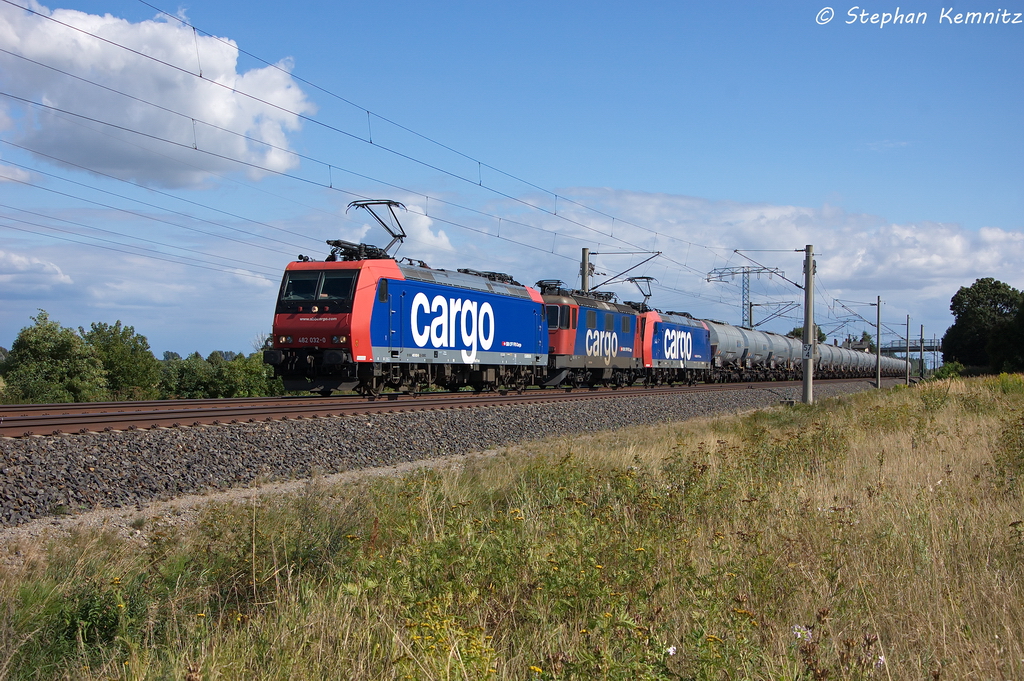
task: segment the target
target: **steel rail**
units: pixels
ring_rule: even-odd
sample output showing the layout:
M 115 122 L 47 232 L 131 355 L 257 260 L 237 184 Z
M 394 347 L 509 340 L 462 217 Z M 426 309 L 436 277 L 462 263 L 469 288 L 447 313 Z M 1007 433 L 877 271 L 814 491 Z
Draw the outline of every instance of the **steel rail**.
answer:
M 798 382 L 776 382 L 703 384 L 693 386 L 666 386 L 607 389 L 580 388 L 570 389 L 530 390 L 523 393 L 508 392 L 478 393 L 386 393 L 372 400 L 356 396 L 229 399 L 225 400 L 166 400 L 160 401 L 46 405 L 0 405 L 0 437 L 23 437 L 124 430 L 130 430 L 328 417 L 398 412 L 546 403 L 585 399 L 604 399 L 787 387 L 794 387 Z M 868 379 L 831 379 L 828 383 L 843 383 L 869 380 Z

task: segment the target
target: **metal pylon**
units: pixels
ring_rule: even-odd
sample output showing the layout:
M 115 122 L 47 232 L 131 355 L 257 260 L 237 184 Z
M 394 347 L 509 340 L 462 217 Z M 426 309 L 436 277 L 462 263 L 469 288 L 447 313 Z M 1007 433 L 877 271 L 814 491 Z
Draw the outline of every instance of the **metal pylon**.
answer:
M 707 274 L 707 282 L 718 281 L 725 281 L 727 277 L 734 278 L 737 274 L 741 275 L 741 291 L 742 301 L 741 326 L 747 328 L 752 327 L 752 321 L 750 315 L 750 276 L 752 272 L 757 274 L 766 273 L 770 275 L 777 274 L 784 277 L 784 273 L 777 268 L 744 266 L 736 267 L 716 268 Z

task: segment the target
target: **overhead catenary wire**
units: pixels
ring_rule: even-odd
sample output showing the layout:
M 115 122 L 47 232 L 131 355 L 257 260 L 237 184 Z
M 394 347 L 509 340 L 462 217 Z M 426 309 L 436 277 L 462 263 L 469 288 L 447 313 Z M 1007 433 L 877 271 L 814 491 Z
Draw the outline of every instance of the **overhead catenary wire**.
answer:
M 527 228 L 549 233 L 556 240 L 560 237 L 583 241 L 580 237 L 513 220 L 506 217 L 492 214 L 466 206 L 446 201 L 437 197 L 432 197 L 417 191 L 404 188 L 346 169 L 334 164 L 298 154 L 288 149 L 283 150 L 298 157 L 324 164 L 328 170 L 329 179 L 326 185 L 292 174 L 282 173 L 242 160 L 200 149 L 197 140 L 194 145 L 182 145 L 172 140 L 159 140 L 167 143 L 174 144 L 209 154 L 214 157 L 223 159 L 265 172 L 273 173 L 296 180 L 313 184 L 337 191 L 341 191 L 357 198 L 369 198 L 360 194 L 339 189 L 334 186 L 332 171 L 337 169 L 371 181 L 380 183 L 411 194 L 424 197 L 424 213 L 433 220 L 494 238 L 498 238 L 518 245 L 550 253 L 553 249 L 539 248 L 523 242 L 505 238 L 500 235 L 496 235 L 484 229 L 475 229 L 449 219 L 443 218 L 436 214 L 428 215 L 429 198 L 434 198 L 436 203 L 444 204 L 457 209 L 469 211 L 479 215 L 488 217 L 502 223 L 517 224 Z M 605 232 L 581 221 L 567 218 L 565 211 L 550 210 L 544 207 L 500 191 L 494 188 L 485 186 L 479 174 L 476 179 L 463 177 L 456 173 L 452 173 L 436 166 L 419 160 L 395 150 L 388 149 L 379 145 L 373 145 L 377 148 L 381 148 L 420 164 L 446 174 L 485 188 L 489 191 L 527 207 L 566 221 L 583 229 L 613 240 L 617 242 L 635 247 L 643 247 L 613 234 L 614 222 L 620 222 L 652 234 L 655 239 L 661 237 L 669 239 L 676 243 L 687 244 L 688 249 L 694 246 L 707 250 L 717 258 L 716 251 L 725 251 L 725 248 L 708 246 L 676 237 L 671 235 L 662 233 L 617 217 L 590 207 L 584 204 L 562 196 L 554 192 L 549 192 L 538 185 L 530 183 L 516 176 L 489 165 L 478 161 L 478 167 L 484 167 L 507 176 L 535 189 L 551 194 L 556 200 L 560 198 L 567 203 L 595 213 L 612 220 L 612 228 Z M 294 112 L 289 112 L 293 115 L 298 115 L 303 119 L 361 141 L 366 141 L 341 129 Z M 670 257 L 665 257 L 666 261 L 683 269 L 696 273 L 703 274 L 703 272 L 689 264 L 689 253 L 682 262 Z M 3 0 L 9 4 L 25 11 L 30 12 L 65 25 L 77 31 L 94 35 L 79 28 L 56 20 L 17 4 L 8 0 Z M 229 87 L 229 89 L 241 96 L 247 97 L 284 111 L 288 110 L 249 94 Z M 62 111 L 65 115 L 78 116 L 101 125 L 109 125 L 124 130 L 124 126 L 119 126 L 87 117 L 68 111 Z M 398 126 L 412 133 L 434 142 L 429 138 L 387 119 L 367 110 L 367 114 Z M 114 42 L 97 36 L 93 37 L 113 45 L 129 50 L 141 57 L 152 58 L 147 55 L 143 54 Z M 154 59 L 158 62 L 200 78 L 209 83 L 208 79 L 202 78 L 202 74 L 196 74 L 158 59 Z M 471 160 L 473 157 L 463 154 L 449 147 L 445 147 Z M 554 252 L 559 257 L 570 260 L 574 259 Z M 262 140 L 255 140 L 246 136 L 249 140 L 265 144 Z M 201 125 L 210 125 L 209 123 L 198 121 Z M 313 84 L 309 84 L 319 90 L 324 90 Z M 197 119 L 189 117 L 195 125 Z M 138 134 L 147 134 L 140 131 L 132 131 Z M 309 83 L 301 78 L 295 77 L 302 82 Z M 151 140 L 160 138 L 150 135 Z M 113 92 L 120 92 L 109 88 L 105 88 Z M 280 67 L 264 62 L 276 68 Z M 132 96 L 125 93 L 118 93 L 127 96 Z M 23 98 L 17 98 L 23 101 L 28 101 Z M 184 116 L 181 112 L 174 112 Z M 80 77 L 69 74 L 82 80 Z M 107 87 L 100 84 L 99 87 Z M 164 110 L 169 111 L 165 106 Z M 248 55 L 249 53 L 241 51 Z M 219 126 L 210 126 L 215 128 Z M 232 131 L 226 131 L 236 134 Z M 694 297 L 703 297 L 698 295 Z M 250 55 L 257 59 L 254 55 Z
M 614 227 L 614 222 L 619 222 L 651 233 L 656 236 L 664 236 L 679 242 L 712 250 L 712 247 L 671 236 L 621 218 L 566 197 L 483 161 L 473 156 L 377 113 L 309 80 L 305 79 L 282 67 L 202 29 L 197 27 L 182 16 L 172 14 L 144 0 L 139 0 L 140 3 L 189 28 L 226 45 L 270 68 L 277 70 L 300 82 L 305 84 L 360 111 L 366 111 L 368 118 L 372 116 L 474 163 L 480 168 L 486 168 L 553 197 L 556 203 L 560 199 L 611 220 Z M 478 173 L 477 186 L 483 186 L 482 176 Z M 548 212 L 553 216 L 557 216 L 557 209 Z M 547 210 L 530 204 L 526 204 L 539 210 Z M 471 179 L 453 176 L 472 183 Z M 607 235 L 613 237 L 611 227 Z M 367 142 L 373 143 L 368 134 Z
M 49 220 L 57 221 L 92 230 L 144 242 L 214 258 L 225 260 L 233 264 L 243 264 L 264 269 L 271 273 L 275 273 L 280 270 L 264 265 L 238 260 L 234 258 L 229 258 L 182 246 L 178 246 L 154 240 L 105 229 L 99 227 L 36 212 L 0 203 L 0 208 L 6 208 Z M 52 226 L 29 222 L 8 216 L 0 216 L 7 219 L 62 232 L 66 231 Z M 134 248 L 143 248 L 122 242 L 110 242 Z M 87 238 L 99 238 L 84 234 L 77 234 Z
M 162 254 L 165 258 L 158 255 L 145 255 L 122 249 L 77 240 L 72 238 L 48 235 L 52 238 L 111 251 L 182 265 L 241 276 L 245 276 L 267 281 L 269 277 L 238 268 L 226 269 L 219 267 L 214 267 L 187 260 L 175 259 L 167 254 Z M 34 234 L 38 234 L 35 231 L 17 227 L 7 224 L 0 224 L 4 228 Z M 73 233 L 48 226 L 40 226 L 45 228 L 68 233 Z M 98 237 L 85 237 L 102 240 L 107 241 Z M 126 244 L 116 242 L 110 242 L 123 246 Z M 24 221 L 14 220 L 24 224 Z
M 119 194 L 54 174 L 7 160 L 4 164 L 24 169 L 71 184 L 153 208 L 159 209 L 171 214 L 241 233 L 250 236 L 255 236 L 250 232 L 226 225 L 176 211 L 163 207 Z M 74 198 L 139 217 L 158 221 L 184 229 L 196 231 L 206 235 L 229 240 L 249 246 L 277 253 L 280 249 L 274 249 L 255 243 L 247 242 L 166 221 L 150 216 L 92 201 L 31 183 L 24 183 L 37 189 L 56 193 L 70 198 Z M 267 237 L 260 237 L 286 245 L 298 247 L 300 246 Z M 4 176 L 9 181 L 24 182 Z
M 178 224 L 153 216 L 95 201 L 57 190 L 28 182 L 8 176 L 3 176 L 6 181 L 28 186 L 42 191 L 73 199 L 104 208 L 117 211 L 143 219 L 161 223 L 213 237 L 238 243 L 247 246 L 252 246 L 272 250 L 267 248 L 227 236 L 213 233 L 193 227 Z
M 370 140 L 296 111 L 292 110 L 246 92 L 227 84 L 203 78 L 198 74 L 188 69 L 157 58 L 98 35 L 81 28 L 54 18 L 18 4 L 10 0 L 1 0 L 8 4 L 83 34 L 91 36 L 105 43 L 125 50 L 140 57 L 151 60 L 172 69 L 202 79 L 205 83 L 210 83 L 241 96 L 255 101 L 303 120 L 353 139 L 372 144 Z M 614 237 L 611 232 L 605 233 L 577 220 L 573 220 L 541 206 L 486 185 L 471 178 L 453 172 L 378 143 L 372 146 L 405 159 L 472 185 L 479 186 L 512 201 L 583 228 L 597 232 L 635 247 L 640 247 L 635 244 Z M 646 231 L 657 237 L 661 236 L 672 239 L 680 243 L 685 243 L 714 251 L 716 248 L 664 234 L 619 218 L 614 219 Z M 452 149 L 452 151 L 494 170 L 534 188 L 557 197 L 557 194 L 521 179 L 513 175 L 478 161 L 472 157 Z M 179 18 L 175 17 L 154 6 L 143 3 L 191 28 L 197 28 Z M 610 218 L 615 217 L 589 207 L 584 204 L 562 198 L 594 212 Z M 260 58 L 247 52 L 242 52 L 261 62 L 287 73 L 287 71 Z M 431 139 L 403 126 L 399 126 L 419 136 L 436 143 Z M 334 94 L 310 82 L 310 85 L 333 96 Z M 378 117 L 392 124 L 397 124 L 383 117 Z M 302 79 L 296 78 L 302 82 L 309 82 Z M 210 37 L 220 40 L 214 36 Z
M 361 199 L 367 199 L 372 197 L 333 186 L 333 180 L 327 184 L 237 158 L 214 152 L 164 137 L 132 128 L 96 119 L 92 117 L 31 100 L 6 92 L 0 92 L 0 96 L 4 96 L 26 104 L 88 121 L 157 141 L 236 163 L 265 173 L 277 175 L 346 194 Z M 553 230 L 514 220 L 435 197 L 344 168 L 315 158 L 300 154 L 294 154 L 299 157 L 417 196 L 421 196 L 425 199 L 433 198 L 435 202 L 497 220 L 558 236 L 583 241 L 577 237 Z M 248 140 L 258 142 L 277 150 L 290 151 L 220 127 L 222 131 L 241 136 Z M 448 224 L 463 227 L 460 223 L 446 220 Z M 440 219 L 434 215 L 424 213 L 428 218 Z M 470 230 L 484 234 L 491 235 L 481 230 Z M 35 153 L 32 149 L 21 147 L 26 150 Z M 587 229 L 594 229 L 585 225 L 581 225 Z
M 103 121 L 88 116 L 24 98 L 7 92 L 0 92 L 0 96 L 4 96 L 20 102 L 141 136 L 153 140 L 208 155 L 267 173 L 277 175 L 346 194 L 363 200 L 371 197 L 325 184 L 318 181 L 270 168 L 248 161 L 221 154 L 132 128 Z M 479 215 L 565 238 L 582 241 L 579 237 L 509 219 L 434 197 L 429 197 L 440 203 L 472 212 Z M 543 252 L 552 252 L 524 242 L 497 236 L 483 230 L 471 228 L 463 224 L 434 215 L 429 215 L 422 213 L 433 220 Z M 415 195 L 427 197 L 418 192 L 333 165 L 332 167 L 394 188 Z M 615 240 L 636 247 L 633 243 L 620 239 Z M 699 272 L 696 268 L 684 265 L 686 269 Z M 317 162 L 326 163 L 318 159 L 303 157 Z M 559 254 L 553 254 L 566 259 L 575 260 Z M 664 258 L 670 262 L 677 263 L 673 258 Z

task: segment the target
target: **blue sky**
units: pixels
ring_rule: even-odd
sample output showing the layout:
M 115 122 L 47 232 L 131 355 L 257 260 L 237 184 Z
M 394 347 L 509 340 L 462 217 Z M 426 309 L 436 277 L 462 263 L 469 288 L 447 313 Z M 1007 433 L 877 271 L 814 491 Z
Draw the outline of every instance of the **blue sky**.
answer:
M 834 18 L 824 26 L 815 21 L 825 2 L 653 3 L 311 3 L 307 6 L 222 2 L 196 6 L 121 1 L 28 5 L 36 14 L 1 3 L 0 59 L 0 345 L 9 345 L 39 307 L 69 327 L 120 319 L 148 337 L 155 351 L 250 350 L 255 335 L 268 331 L 280 270 L 299 253 L 323 257 L 330 237 L 385 243 L 384 235 L 344 209 L 355 197 L 393 198 L 407 203 L 410 238 L 399 253 L 439 267 L 504 270 L 527 284 L 544 277 L 576 281 L 581 246 L 601 252 L 659 250 L 665 254 L 634 272 L 656 277 L 653 306 L 739 322 L 739 282 L 709 283 L 704 276 L 711 268 L 751 264 L 732 250 L 748 250 L 750 257 L 799 279 L 804 244 L 819 251 L 818 323 L 839 338 L 869 328 L 833 302 L 884 300 L 883 319 L 896 332 L 910 314 L 913 333 L 941 334 L 949 323 L 948 300 L 959 287 L 989 275 L 1024 289 L 1024 127 L 1024 24 L 953 24 L 958 12 L 1024 12 L 1024 2 L 959 4 L 941 3 L 834 5 Z M 774 278 L 752 281 L 754 303 L 800 300 L 800 291 Z M 871 16 L 897 13 L 928 13 L 925 24 L 871 24 Z M 598 255 L 598 270 L 614 274 L 646 256 Z M 802 323 L 797 311 L 764 327 L 783 332 Z M 158 13 L 154 7 L 184 17 L 198 32 Z M 162 63 L 124 51 L 122 44 L 161 59 Z M 625 300 L 639 295 L 625 285 L 616 289 Z M 847 304 L 872 321 L 874 310 Z M 43 16 L 81 27 L 77 32 Z

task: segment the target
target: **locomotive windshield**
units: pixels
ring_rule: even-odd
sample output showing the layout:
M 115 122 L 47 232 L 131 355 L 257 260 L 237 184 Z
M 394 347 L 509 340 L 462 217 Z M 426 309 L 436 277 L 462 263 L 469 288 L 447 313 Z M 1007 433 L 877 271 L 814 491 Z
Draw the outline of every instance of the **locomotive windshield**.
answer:
M 324 271 L 304 270 L 286 271 L 281 288 L 277 309 L 277 313 L 310 312 L 314 304 L 318 307 L 318 311 L 343 313 L 351 311 L 352 297 L 358 272 L 354 270 L 328 270 Z

